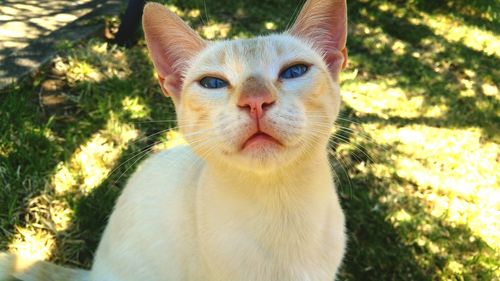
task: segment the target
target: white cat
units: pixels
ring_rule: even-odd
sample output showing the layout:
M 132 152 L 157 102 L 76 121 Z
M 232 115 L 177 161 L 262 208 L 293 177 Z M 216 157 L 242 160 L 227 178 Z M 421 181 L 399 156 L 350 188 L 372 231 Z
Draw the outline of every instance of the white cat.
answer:
M 144 162 L 131 178 L 117 202 L 98 248 L 91 271 L 79 279 L 95 281 L 162 280 L 212 280 L 216 281 L 273 280 L 333 280 L 343 257 L 345 247 L 344 216 L 339 204 L 329 165 L 326 149 L 332 126 L 338 113 L 340 102 L 338 73 L 345 66 L 347 58 L 345 46 L 347 23 L 345 0 L 309 0 L 305 4 L 293 27 L 286 33 L 247 39 L 213 42 L 203 40 L 177 16 L 159 4 L 150 3 L 145 6 L 143 21 L 147 44 L 164 93 L 173 99 L 180 129 L 189 144 L 158 153 Z

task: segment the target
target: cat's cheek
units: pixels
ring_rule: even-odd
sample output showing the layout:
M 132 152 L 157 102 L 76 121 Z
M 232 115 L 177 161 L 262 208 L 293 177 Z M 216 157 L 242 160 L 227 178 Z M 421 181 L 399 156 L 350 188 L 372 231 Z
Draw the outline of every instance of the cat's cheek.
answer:
M 210 93 L 206 93 L 202 91 L 194 91 L 190 89 L 189 91 L 184 91 L 182 95 L 182 110 L 186 113 L 186 117 L 194 118 L 198 120 L 203 123 L 207 121 L 212 119 L 211 117 L 214 111 L 217 107 L 217 99 L 211 97 L 207 95 Z
M 217 143 L 218 141 L 220 147 L 226 151 L 231 153 L 238 150 L 238 146 L 242 140 L 241 136 L 241 132 L 244 131 L 249 130 L 248 124 L 244 123 L 242 119 L 238 118 L 238 115 L 232 114 L 227 110 L 220 110 L 214 113 L 214 122 L 213 126 L 214 134 L 217 138 Z
M 338 109 L 340 102 L 339 89 L 332 83 L 323 78 L 324 79 L 319 79 L 315 82 L 317 86 L 315 89 L 311 89 L 310 94 L 304 97 L 303 102 L 307 112 L 322 114 L 326 116 L 330 116 L 330 113 L 334 113 L 338 111 Z
M 308 87 L 307 85 L 310 79 L 298 78 L 295 79 L 281 82 L 281 98 L 288 99 L 286 98 L 291 98 L 291 99 L 300 97 L 301 96 L 306 95 Z

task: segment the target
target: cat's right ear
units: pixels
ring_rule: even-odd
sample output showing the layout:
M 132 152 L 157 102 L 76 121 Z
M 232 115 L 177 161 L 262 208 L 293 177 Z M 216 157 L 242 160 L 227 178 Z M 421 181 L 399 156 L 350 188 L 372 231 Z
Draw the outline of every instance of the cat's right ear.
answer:
M 204 48 L 206 43 L 203 39 L 180 18 L 161 4 L 155 3 L 147 3 L 144 8 L 143 19 L 143 28 L 148 49 L 159 77 L 161 87 L 164 94 L 171 97 L 176 105 L 179 100 L 182 87 L 184 72 L 190 59 Z
M 347 61 L 347 51 L 346 47 L 347 31 L 347 9 L 346 0 L 307 0 L 302 9 L 289 33 L 295 36 L 303 39 L 309 42 L 321 52 L 328 66 L 333 77 L 337 77 L 340 70 L 346 67 Z

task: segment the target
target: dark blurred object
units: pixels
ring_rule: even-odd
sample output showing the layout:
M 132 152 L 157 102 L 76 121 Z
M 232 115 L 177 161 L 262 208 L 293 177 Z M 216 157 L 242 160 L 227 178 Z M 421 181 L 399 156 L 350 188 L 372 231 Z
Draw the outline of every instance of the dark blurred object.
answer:
M 128 47 L 132 46 L 136 44 L 138 40 L 137 32 L 141 23 L 142 13 L 143 15 L 143 9 L 146 2 L 145 0 L 129 0 L 126 10 L 123 16 L 122 16 L 120 25 L 118 31 L 110 42 L 118 45 Z

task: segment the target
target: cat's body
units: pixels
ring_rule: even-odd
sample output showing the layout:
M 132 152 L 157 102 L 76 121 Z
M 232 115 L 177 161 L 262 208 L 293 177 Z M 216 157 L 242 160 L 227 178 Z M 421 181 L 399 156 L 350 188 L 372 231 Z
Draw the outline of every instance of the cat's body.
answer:
M 234 178 L 234 174 L 211 168 L 203 164 L 187 145 L 157 155 L 146 161 L 132 179 L 118 202 L 102 240 L 91 275 L 93 280 L 285 280 L 332 280 L 336 269 L 331 264 L 339 264 L 343 253 L 344 241 L 343 226 L 343 216 L 330 180 L 329 167 L 326 158 L 308 167 L 302 167 L 300 181 L 307 184 L 307 194 L 303 189 L 304 184 L 300 184 L 285 171 L 281 177 L 260 182 L 243 177 Z
M 129 181 L 118 201 L 101 240 L 88 281 L 168 280 L 183 281 L 245 281 L 278 280 L 301 281 L 332 280 L 340 265 L 345 249 L 344 218 L 336 193 L 326 151 L 328 140 L 340 106 L 338 74 L 346 62 L 346 6 L 344 0 L 311 0 L 306 3 L 295 24 L 287 33 L 248 39 L 218 42 L 204 41 L 174 14 L 158 4 L 149 4 L 145 7 L 143 22 L 146 39 L 164 93 L 172 97 L 175 105 L 179 127 L 189 144 L 156 154 L 142 164 Z

